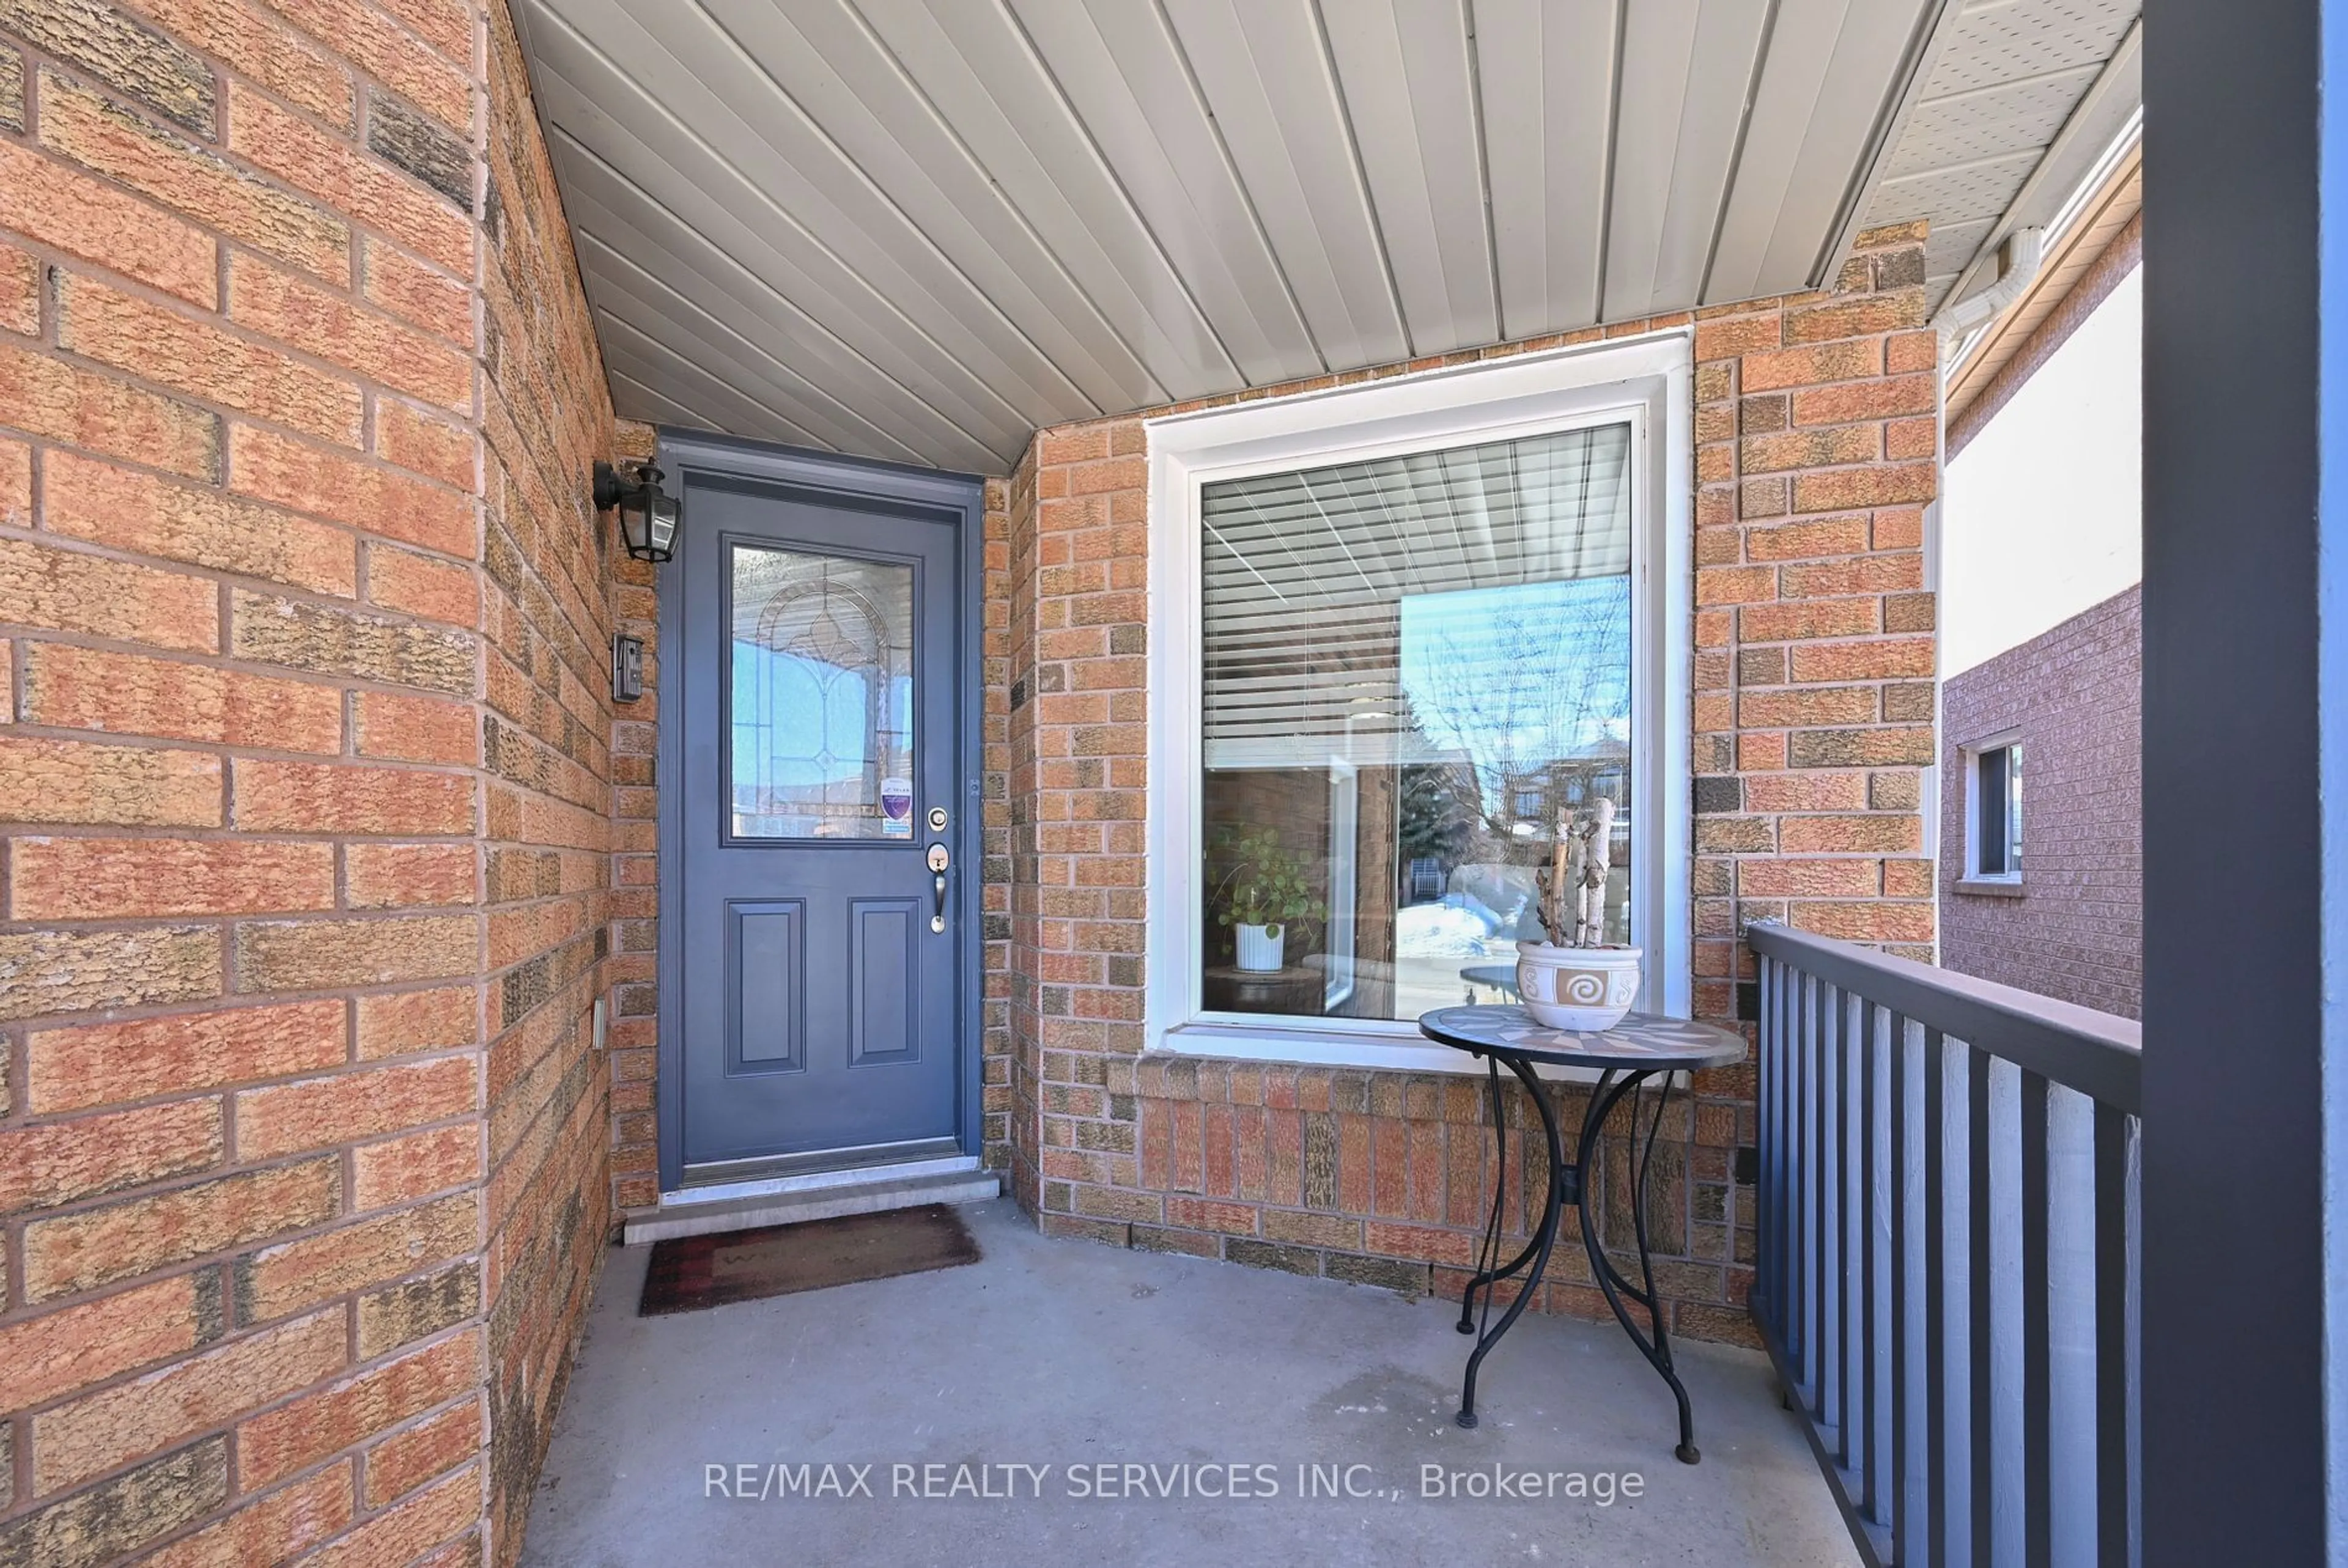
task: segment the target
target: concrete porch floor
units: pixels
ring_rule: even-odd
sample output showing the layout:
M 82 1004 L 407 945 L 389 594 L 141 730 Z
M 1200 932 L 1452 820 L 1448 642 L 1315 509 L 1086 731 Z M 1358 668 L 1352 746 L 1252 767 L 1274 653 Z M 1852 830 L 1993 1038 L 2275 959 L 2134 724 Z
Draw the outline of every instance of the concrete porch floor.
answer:
M 767 1563 L 928 1564 L 1533 1562 L 1601 1564 L 1850 1564 L 1856 1556 L 1794 1419 L 1776 1404 L 1758 1354 L 1691 1343 L 1679 1355 L 1695 1409 L 1702 1465 L 1677 1463 L 1670 1394 L 1614 1327 L 1527 1316 L 1485 1362 L 1478 1430 L 1453 1424 L 1466 1350 L 1452 1306 L 1345 1284 L 1040 1236 L 1005 1199 L 962 1211 L 985 1256 L 974 1266 L 644 1320 L 633 1311 L 650 1247 L 618 1249 L 609 1260 L 535 1500 L 522 1563 L 550 1568 Z M 1278 1497 L 1244 1500 L 1073 1497 L 1070 1466 L 1150 1464 L 1170 1483 L 1180 1465 L 1274 1466 Z M 1643 1494 L 1613 1500 L 1423 1500 L 1420 1466 L 1487 1471 L 1639 1475 Z M 705 1466 L 784 1466 L 869 1465 L 872 1497 L 735 1499 L 711 1494 Z M 1048 1465 L 1036 1497 L 1027 1471 L 992 1473 L 998 1493 L 1014 1474 L 1017 1498 L 891 1497 L 892 1464 L 932 1464 L 949 1489 L 955 1465 Z M 1298 1498 L 1298 1466 L 1349 1467 L 1371 1497 Z

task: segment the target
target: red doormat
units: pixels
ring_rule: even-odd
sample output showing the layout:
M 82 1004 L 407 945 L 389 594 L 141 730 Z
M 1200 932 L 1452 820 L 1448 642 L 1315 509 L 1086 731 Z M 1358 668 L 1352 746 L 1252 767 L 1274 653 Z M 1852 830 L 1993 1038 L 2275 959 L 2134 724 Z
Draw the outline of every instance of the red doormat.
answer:
M 982 1254 L 952 1206 L 932 1205 L 720 1234 L 666 1239 L 655 1244 L 639 1304 L 640 1317 L 703 1310 L 715 1306 L 975 1263 Z

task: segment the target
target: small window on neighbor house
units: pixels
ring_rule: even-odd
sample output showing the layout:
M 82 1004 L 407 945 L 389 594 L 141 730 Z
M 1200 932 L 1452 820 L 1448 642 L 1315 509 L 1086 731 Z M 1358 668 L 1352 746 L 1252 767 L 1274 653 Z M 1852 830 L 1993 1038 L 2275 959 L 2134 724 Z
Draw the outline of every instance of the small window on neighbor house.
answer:
M 1972 829 L 1969 876 L 1979 880 L 2019 880 L 2022 871 L 2023 799 L 2022 794 L 2023 747 L 2017 742 L 1973 752 L 1972 764 Z

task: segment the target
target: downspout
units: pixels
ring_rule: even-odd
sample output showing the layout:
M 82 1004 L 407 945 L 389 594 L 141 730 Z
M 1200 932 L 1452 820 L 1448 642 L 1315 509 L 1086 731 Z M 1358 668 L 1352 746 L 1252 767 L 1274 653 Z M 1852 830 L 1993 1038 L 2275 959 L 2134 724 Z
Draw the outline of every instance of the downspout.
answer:
M 1945 932 L 1941 929 L 1943 827 L 1943 757 L 1946 748 L 1944 659 L 1946 619 L 1942 590 L 1943 509 L 1946 504 L 1947 463 L 1945 372 L 1936 374 L 1934 478 L 1933 498 L 1921 511 L 1925 586 L 1933 597 L 1932 682 L 1932 759 L 1920 780 L 1921 850 L 1931 867 L 1933 897 L 1932 963 L 1940 964 Z
M 1944 306 L 1931 323 L 1941 338 L 1943 374 L 1956 364 L 1963 344 L 2013 303 L 2035 279 L 2043 263 L 2046 231 L 2042 226 L 2016 229 L 1997 248 L 1997 276 L 1986 288 Z

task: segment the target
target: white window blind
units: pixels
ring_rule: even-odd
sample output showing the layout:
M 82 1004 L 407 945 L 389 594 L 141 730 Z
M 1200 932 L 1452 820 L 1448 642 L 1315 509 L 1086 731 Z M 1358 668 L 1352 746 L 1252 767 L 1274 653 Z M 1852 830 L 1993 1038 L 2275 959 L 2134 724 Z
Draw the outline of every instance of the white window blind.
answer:
M 1620 425 L 1209 484 L 1202 487 L 1204 762 L 1209 768 L 1277 766 L 1292 755 L 1396 756 L 1414 729 L 1403 682 L 1405 601 L 1479 590 L 1627 575 L 1631 562 L 1631 426 Z M 1490 636 L 1524 636 L 1524 626 L 1500 626 Z

